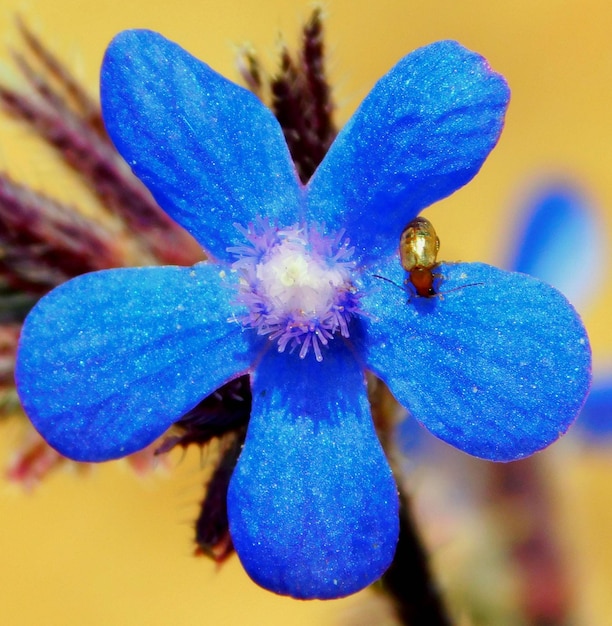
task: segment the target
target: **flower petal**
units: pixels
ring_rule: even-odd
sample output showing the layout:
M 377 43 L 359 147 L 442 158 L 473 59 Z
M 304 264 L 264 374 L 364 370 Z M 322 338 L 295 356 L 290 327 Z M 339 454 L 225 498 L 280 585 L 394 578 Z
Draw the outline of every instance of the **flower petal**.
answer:
M 526 275 L 506 272 L 483 264 L 440 264 L 442 297 L 414 298 L 407 303 L 407 295 L 395 286 L 380 280 L 378 289 L 364 298 L 364 308 L 380 318 L 367 324 L 367 364 L 386 382 L 397 399 L 437 437 L 475 456 L 498 461 L 508 461 L 526 456 L 547 446 L 565 432 L 579 412 L 589 388 L 591 355 L 588 339 L 579 317 L 564 297 L 550 286 Z M 381 272 L 395 273 L 396 262 Z
M 223 286 L 218 266 L 202 264 L 189 268 L 170 267 L 115 269 L 83 275 L 63 284 L 42 298 L 26 319 L 21 336 L 16 368 L 16 382 L 22 405 L 34 425 L 50 444 L 66 456 L 80 461 L 99 461 L 123 456 L 147 446 L 200 400 L 231 378 L 248 369 L 251 359 L 247 337 L 239 325 L 227 323 L 233 290 Z
M 309 356 L 304 359 L 270 350 L 258 367 L 253 383 L 253 408 L 245 445 L 230 483 L 228 502 L 231 535 L 242 564 L 256 583 L 275 592 L 299 598 L 335 598 L 356 592 L 381 576 L 392 560 L 398 535 L 398 498 L 394 481 L 372 424 L 362 371 L 343 345 L 336 345 L 326 352 L 322 364 Z
M 605 247 L 601 224 L 589 202 L 579 191 L 565 183 L 549 185 L 533 197 L 523 217 L 522 231 L 518 238 L 516 249 L 509 264 L 511 269 L 533 275 L 556 287 L 575 305 L 586 302 L 593 294 L 602 278 L 602 270 L 606 265 L 604 257 Z
M 120 33 L 111 43 L 104 58 L 101 75 L 101 95 L 104 120 L 109 134 L 119 151 L 165 211 L 185 228 L 217 259 L 229 259 L 225 248 L 237 238 L 233 223 L 239 221 L 244 225 L 261 215 L 278 219 L 285 225 L 295 223 L 299 218 L 301 189 L 280 127 L 270 111 L 251 93 L 227 80 L 174 43 L 151 31 L 133 30 Z
M 423 208 L 450 194 L 468 182 L 478 171 L 499 137 L 510 92 L 503 78 L 491 70 L 483 58 L 452 41 L 442 41 L 417 50 L 403 59 L 379 81 L 338 136 L 308 185 L 310 219 L 343 224 L 353 244 L 366 261 L 386 256 L 397 246 L 397 234 Z

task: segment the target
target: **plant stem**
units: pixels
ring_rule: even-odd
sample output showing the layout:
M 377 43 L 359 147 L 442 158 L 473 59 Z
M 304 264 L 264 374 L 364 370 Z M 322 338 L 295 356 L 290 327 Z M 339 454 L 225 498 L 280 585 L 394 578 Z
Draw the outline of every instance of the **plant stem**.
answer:
M 449 618 L 445 604 L 432 574 L 427 553 L 423 545 L 411 511 L 409 497 L 400 491 L 400 530 L 398 544 L 393 562 L 382 578 L 383 590 L 393 598 L 397 615 L 403 624 L 410 626 L 451 626 L 452 622 Z

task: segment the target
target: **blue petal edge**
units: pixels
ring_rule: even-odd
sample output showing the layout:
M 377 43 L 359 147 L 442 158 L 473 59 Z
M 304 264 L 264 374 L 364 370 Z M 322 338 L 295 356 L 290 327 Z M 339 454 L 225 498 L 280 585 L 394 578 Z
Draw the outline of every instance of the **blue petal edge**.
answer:
M 367 338 L 364 344 L 368 366 L 386 382 L 398 401 L 437 437 L 474 456 L 497 461 L 508 461 L 524 457 L 549 445 L 565 432 L 578 414 L 589 390 L 591 375 L 591 354 L 587 334 L 578 315 L 562 294 L 543 282 L 523 274 L 507 272 L 484 264 L 440 264 L 441 279 L 438 286 L 443 297 L 407 299 L 406 291 L 372 277 L 369 292 L 362 305 L 377 318 L 367 322 Z M 375 272 L 402 283 L 397 261 Z
M 188 230 L 213 257 L 219 260 L 230 260 L 225 248 L 239 240 L 233 224 L 237 221 L 244 225 L 261 215 L 278 220 L 285 225 L 299 221 L 302 192 L 281 128 L 271 112 L 255 95 L 224 78 L 176 44 L 153 32 L 145 30 L 130 30 L 118 34 L 108 47 L 101 70 L 101 98 L 104 121 L 108 132 L 118 150 L 167 213 Z
M 360 590 L 381 576 L 392 561 L 398 534 L 398 498 L 395 483 L 372 424 L 363 374 L 354 359 L 341 344 L 326 351 L 322 364 L 309 357 L 303 360 L 296 356 L 269 352 L 256 371 L 253 383 L 253 408 L 246 442 L 231 480 L 228 496 L 228 510 L 232 540 L 243 566 L 256 583 L 274 592 L 299 598 L 337 598 Z
M 226 322 L 231 310 L 229 303 L 235 292 L 221 280 L 218 266 L 201 264 L 190 268 L 171 267 L 116 269 L 83 275 L 63 284 L 41 299 L 26 318 L 19 345 L 16 368 L 16 385 L 24 409 L 36 428 L 51 445 L 67 457 L 82 461 L 101 461 L 124 456 L 150 444 L 187 411 L 228 380 L 247 370 L 252 358 L 245 334 L 239 325 Z
M 509 90 L 502 76 L 493 72 L 483 58 L 452 41 L 441 41 L 419 49 L 404 58 L 378 82 L 340 133 L 308 185 L 309 219 L 330 224 L 341 223 L 365 263 L 389 255 L 397 245 L 397 234 L 423 208 L 449 195 L 473 178 L 499 139 L 509 98 Z

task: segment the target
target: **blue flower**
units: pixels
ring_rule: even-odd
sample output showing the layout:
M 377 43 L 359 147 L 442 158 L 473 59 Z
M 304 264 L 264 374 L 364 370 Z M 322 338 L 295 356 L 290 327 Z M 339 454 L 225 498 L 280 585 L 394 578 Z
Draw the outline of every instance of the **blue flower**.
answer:
M 353 593 L 380 577 L 392 560 L 398 533 L 398 502 L 395 484 L 372 424 L 363 376 L 367 368 L 385 381 L 400 402 L 433 433 L 470 454 L 498 460 L 518 459 L 548 445 L 567 429 L 582 405 L 589 383 L 590 352 L 586 334 L 574 310 L 557 291 L 535 279 L 480 264 L 440 264 L 443 297 L 408 297 L 396 251 L 403 227 L 425 207 L 457 190 L 475 175 L 498 139 L 509 96 L 506 84 L 481 57 L 452 42 L 438 42 L 409 54 L 381 79 L 340 134 L 307 186 L 300 185 L 277 121 L 254 95 L 231 83 L 158 33 L 128 30 L 111 42 L 102 66 L 101 89 L 105 125 L 117 148 L 163 208 L 204 246 L 211 260 L 195 266 L 116 269 L 81 276 L 53 290 L 31 311 L 23 330 L 15 375 L 22 403 L 32 422 L 54 448 L 77 460 L 101 461 L 122 456 L 148 445 L 201 399 L 232 378 L 250 373 L 254 400 L 246 441 L 228 490 L 230 532 L 241 562 L 254 581 L 276 592 L 302 598 L 331 598 Z

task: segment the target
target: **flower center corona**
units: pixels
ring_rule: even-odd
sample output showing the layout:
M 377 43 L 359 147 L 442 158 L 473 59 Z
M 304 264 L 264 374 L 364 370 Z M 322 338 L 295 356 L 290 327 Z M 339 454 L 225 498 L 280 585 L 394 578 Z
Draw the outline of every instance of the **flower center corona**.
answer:
M 348 247 L 348 240 L 342 241 L 343 231 L 331 236 L 315 225 L 297 225 L 284 229 L 273 226 L 266 220 L 261 220 L 247 228 L 236 226 L 247 240 L 248 244 L 227 249 L 238 257 L 232 267 L 240 273 L 239 302 L 247 306 L 250 312 L 239 320 L 246 326 L 254 328 L 261 335 L 268 335 L 270 340 L 277 341 L 279 353 L 288 347 L 293 351 L 299 346 L 299 357 L 304 358 L 311 347 L 318 361 L 322 361 L 322 346 L 326 346 L 337 331 L 344 337 L 349 337 L 349 320 L 360 313 L 359 294 L 351 282 L 355 263 L 350 260 L 354 249 Z

